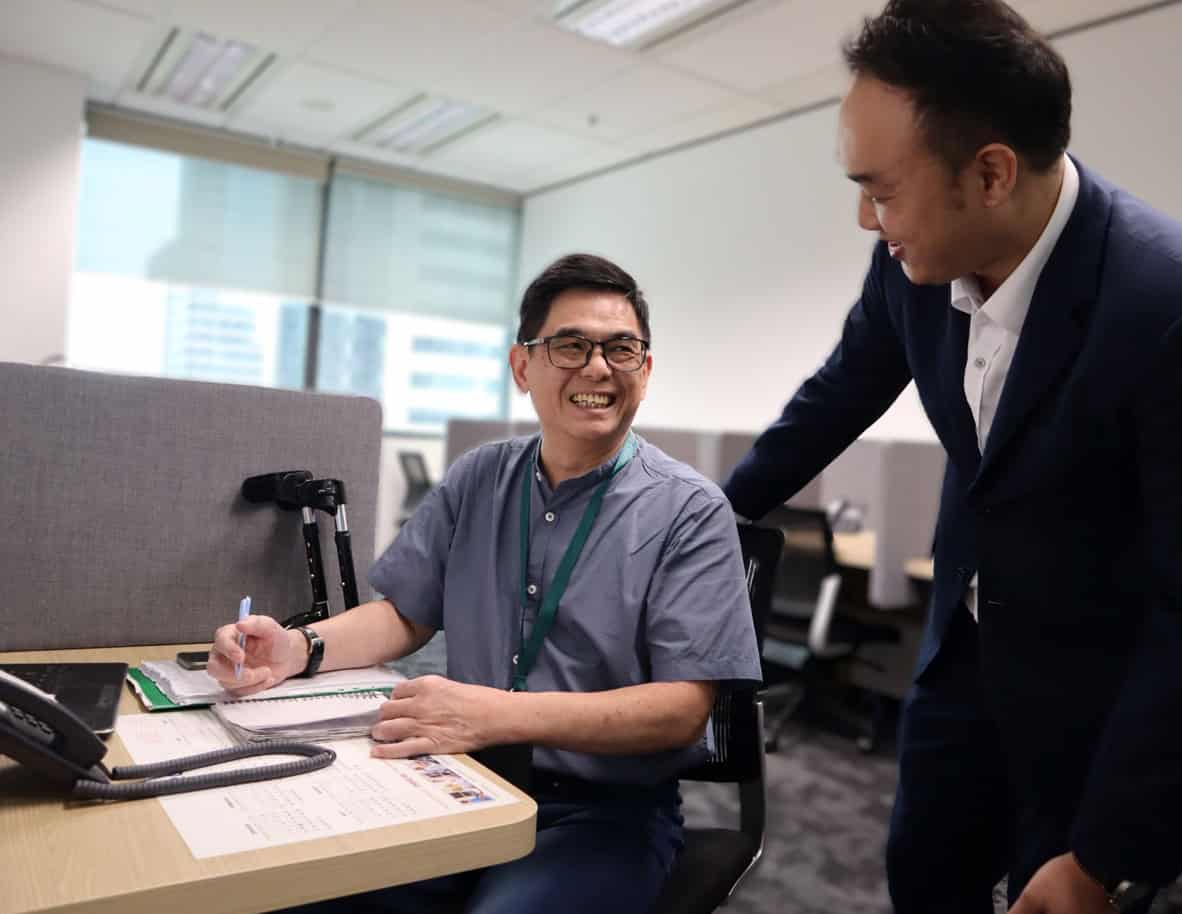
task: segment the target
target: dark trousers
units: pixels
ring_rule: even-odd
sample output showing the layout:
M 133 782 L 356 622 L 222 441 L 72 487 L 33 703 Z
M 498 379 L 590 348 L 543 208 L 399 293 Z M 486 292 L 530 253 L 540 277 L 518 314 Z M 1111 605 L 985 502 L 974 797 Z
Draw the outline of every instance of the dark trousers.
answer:
M 1004 875 L 1009 877 L 1008 890 L 1011 904 L 1043 863 L 1067 851 L 1075 803 L 1047 803 L 1046 796 L 1055 790 L 1015 790 L 1007 773 L 1006 747 L 1014 752 L 1031 751 L 1027 746 L 1004 747 L 997 725 L 988 713 L 980 673 L 978 628 L 964 606 L 949 627 L 939 652 L 912 688 L 904 704 L 901 724 L 899 780 L 887 849 L 888 883 L 896 914 L 992 914 L 992 889 Z
M 420 914 L 461 911 L 471 914 L 585 914 L 647 914 L 659 893 L 682 844 L 680 801 L 675 782 L 645 789 L 626 788 L 618 792 L 608 787 L 539 777 L 532 792 L 539 806 L 536 850 L 524 858 L 488 868 L 289 909 L 285 914 Z

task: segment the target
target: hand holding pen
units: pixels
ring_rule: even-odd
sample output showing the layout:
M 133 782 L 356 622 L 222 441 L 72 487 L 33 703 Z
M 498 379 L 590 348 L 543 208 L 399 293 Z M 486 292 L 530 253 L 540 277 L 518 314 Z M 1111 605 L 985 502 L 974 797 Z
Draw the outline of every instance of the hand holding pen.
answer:
M 268 688 L 301 671 L 306 660 L 305 643 L 301 634 L 283 629 L 275 619 L 267 615 L 250 614 L 250 599 L 244 599 L 240 607 L 238 620 L 219 627 L 214 635 L 207 671 L 223 688 L 235 695 L 244 696 Z
M 251 601 L 251 597 L 247 594 L 240 602 L 237 621 L 240 623 L 246 620 L 250 613 Z M 240 631 L 238 638 L 238 645 L 240 649 L 245 650 L 246 640 L 246 633 Z M 241 680 L 242 661 L 238 661 L 235 665 L 235 680 Z

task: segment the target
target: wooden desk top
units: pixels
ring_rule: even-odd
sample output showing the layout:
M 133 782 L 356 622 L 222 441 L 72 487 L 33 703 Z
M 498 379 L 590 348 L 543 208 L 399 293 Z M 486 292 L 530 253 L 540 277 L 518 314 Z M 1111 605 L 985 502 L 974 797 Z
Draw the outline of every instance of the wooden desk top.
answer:
M 201 860 L 195 860 L 156 799 L 89 804 L 49 792 L 31 773 L 5 758 L 0 760 L 0 914 L 47 912 L 99 914 L 156 914 L 163 911 L 222 914 L 269 910 L 508 861 L 528 854 L 534 848 L 536 809 L 534 801 L 493 774 L 488 775 L 522 802 L 451 816 Z M 59 660 L 114 660 L 132 662 L 171 658 L 177 650 L 205 650 L 209 645 L 175 645 L 85 650 L 0 653 L 0 662 Z M 109 766 L 131 762 L 117 735 L 111 738 L 105 763 Z M 120 703 L 121 714 L 139 713 L 141 707 L 128 688 Z
M 837 563 L 843 567 L 869 571 L 874 566 L 875 538 L 874 531 L 863 530 L 857 533 L 834 533 L 834 550 Z M 931 582 L 933 578 L 933 562 L 931 558 L 918 557 L 907 560 L 904 564 L 905 572 L 913 579 Z
M 838 564 L 845 567 L 863 570 L 869 570 L 873 568 L 875 547 L 875 532 L 866 530 L 855 533 L 833 533 L 835 558 Z

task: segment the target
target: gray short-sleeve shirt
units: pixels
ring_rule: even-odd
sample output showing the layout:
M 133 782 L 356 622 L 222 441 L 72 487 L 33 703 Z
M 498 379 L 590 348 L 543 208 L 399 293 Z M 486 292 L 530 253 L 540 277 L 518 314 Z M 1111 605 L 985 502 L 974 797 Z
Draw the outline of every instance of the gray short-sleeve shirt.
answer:
M 760 681 L 760 669 L 734 515 L 719 487 L 638 437 L 637 454 L 610 482 L 601 508 L 527 683 L 531 691 L 599 691 L 656 681 Z M 483 445 L 458 459 L 370 570 L 369 581 L 411 621 L 447 632 L 448 677 L 460 681 L 507 689 L 523 626 L 526 635 L 596 485 L 611 471 L 612 461 L 553 490 L 532 463 L 537 436 Z M 702 758 L 702 747 L 638 756 L 592 755 L 538 747 L 533 755 L 535 765 L 597 781 L 643 783 L 666 779 Z M 520 486 L 527 481 L 532 490 L 528 580 L 532 590 L 523 609 L 520 594 Z

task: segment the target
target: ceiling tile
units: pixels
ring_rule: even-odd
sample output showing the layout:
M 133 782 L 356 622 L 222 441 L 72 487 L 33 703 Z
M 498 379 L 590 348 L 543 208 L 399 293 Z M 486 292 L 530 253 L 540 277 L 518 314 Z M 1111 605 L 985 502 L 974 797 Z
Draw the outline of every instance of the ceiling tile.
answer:
M 211 127 L 225 127 L 228 120 L 224 112 L 201 109 L 179 104 L 166 97 L 130 91 L 122 91 L 116 99 L 118 105 L 129 109 L 180 121 L 185 121 Z
M 840 60 L 840 45 L 843 39 L 857 30 L 863 16 L 880 12 L 882 0 L 779 0 L 771 5 L 761 5 L 742 15 L 734 15 L 697 37 L 692 33 L 667 50 L 655 50 L 655 57 L 661 61 L 740 90 L 757 91 Z
M 332 144 L 330 149 L 339 156 L 393 166 L 402 169 L 464 181 L 488 185 L 509 190 L 520 190 L 528 180 L 529 168 L 502 160 L 493 160 L 481 162 L 450 162 L 400 153 L 343 139 Z
M 348 137 L 365 125 L 416 95 L 417 90 L 363 78 L 331 68 L 302 62 L 296 62 L 285 66 L 237 111 L 231 116 L 230 123 L 240 128 L 316 145 L 326 145 L 334 139 Z
M 1018 10 L 1033 26 L 1041 31 L 1048 32 L 1100 18 L 1145 5 L 1143 0 L 1026 0 L 1014 4 Z
M 489 162 L 506 169 L 527 169 L 575 156 L 596 148 L 599 144 L 550 127 L 510 118 L 491 124 L 442 147 L 427 157 L 432 163 L 478 167 Z
M 589 90 L 562 99 L 560 103 L 538 112 L 538 119 L 574 132 L 607 140 L 621 139 L 655 127 L 670 124 L 694 113 L 732 101 L 739 101 L 741 97 L 702 80 L 653 64 L 641 63 Z
M 456 73 L 466 96 L 508 114 L 529 113 L 562 97 L 595 86 L 635 64 L 637 58 L 631 53 L 593 42 L 561 29 L 547 20 L 524 21 L 502 32 L 481 53 L 470 60 Z
M 789 111 L 829 99 L 843 96 L 849 84 L 850 77 L 843 63 L 834 63 L 813 72 L 792 79 L 767 89 L 761 93 L 761 97 L 769 101 L 783 111 Z
M 82 74 L 104 87 L 120 86 L 134 72 L 136 59 L 159 32 L 159 27 L 150 21 L 136 15 L 67 0 L 4 0 L 0 5 L 0 53 L 56 66 Z
M 465 83 L 464 72 L 469 62 L 492 46 L 495 35 L 505 27 L 508 17 L 504 11 L 487 5 L 455 0 L 386 0 L 364 5 L 316 41 L 306 52 L 310 60 L 402 85 L 413 86 L 453 95 Z
M 220 38 L 240 40 L 282 55 L 300 54 L 333 25 L 350 14 L 358 0 L 318 0 L 314 2 L 295 3 L 285 0 L 173 0 L 172 23 L 202 29 Z
M 565 181 L 578 179 L 618 165 L 622 165 L 638 156 L 622 148 L 609 146 L 573 157 L 552 163 L 545 167 L 534 170 L 529 180 L 521 189 L 527 193 L 537 191 Z
M 475 0 L 482 5 L 486 5 L 502 9 L 521 18 L 531 18 L 537 20 L 548 18 L 555 7 L 555 0 Z
M 629 138 L 626 145 L 631 154 L 660 151 L 692 141 L 712 137 L 774 116 L 778 111 L 772 104 L 751 99 L 740 99 L 697 113 L 670 125 L 639 133 Z

